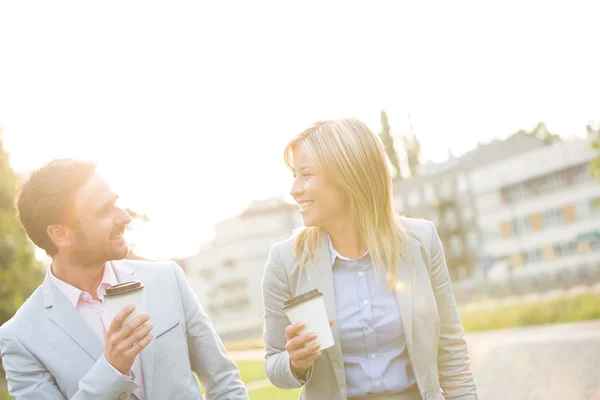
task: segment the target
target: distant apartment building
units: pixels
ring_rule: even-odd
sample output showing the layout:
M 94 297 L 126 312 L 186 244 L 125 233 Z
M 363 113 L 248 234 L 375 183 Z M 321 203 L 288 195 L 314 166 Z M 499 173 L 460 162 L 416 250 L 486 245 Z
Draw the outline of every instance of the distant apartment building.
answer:
M 290 236 L 293 230 L 302 224 L 301 218 L 297 206 L 285 202 L 281 198 L 252 203 L 242 214 L 219 223 L 215 226 L 215 239 L 203 247 L 199 254 L 189 259 L 186 265 L 187 275 L 193 289 L 221 337 L 225 339 L 236 339 L 260 335 L 263 324 L 263 315 L 261 283 L 263 273 L 271 245 Z
M 483 253 L 493 261 L 489 274 L 490 279 L 504 279 L 508 276 L 514 277 L 583 266 L 600 264 L 600 209 L 598 205 L 600 198 L 600 184 L 590 178 L 588 167 L 590 160 L 595 156 L 590 149 L 589 139 L 562 142 L 518 155 L 473 171 L 470 178 L 478 215 L 478 221 L 483 237 Z
M 398 212 L 414 218 L 424 218 L 432 221 L 436 226 L 445 249 L 445 253 L 452 280 L 456 282 L 472 276 L 475 270 L 482 262 L 482 254 L 483 238 L 477 223 L 478 215 L 474 201 L 474 195 L 470 179 L 470 173 L 483 166 L 530 150 L 544 147 L 543 141 L 534 137 L 521 134 L 515 134 L 506 139 L 494 141 L 488 144 L 482 145 L 460 157 L 451 157 L 447 162 L 422 166 L 422 173 L 416 176 L 394 182 L 394 195 L 395 207 Z

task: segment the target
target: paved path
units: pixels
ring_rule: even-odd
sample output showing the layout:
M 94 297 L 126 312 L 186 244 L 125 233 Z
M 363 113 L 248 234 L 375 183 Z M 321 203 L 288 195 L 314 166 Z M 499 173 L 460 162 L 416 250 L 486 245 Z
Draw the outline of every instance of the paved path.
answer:
M 481 400 L 533 400 L 537 399 L 552 400 L 600 400 L 600 321 L 571 324 L 524 328 L 512 330 L 471 334 L 467 336 L 477 385 Z
M 480 400 L 600 400 L 600 321 L 578 323 L 466 334 Z M 263 349 L 241 352 L 231 352 L 230 355 L 237 360 L 262 360 L 264 356 Z M 255 382 L 257 387 L 268 385 L 268 381 Z

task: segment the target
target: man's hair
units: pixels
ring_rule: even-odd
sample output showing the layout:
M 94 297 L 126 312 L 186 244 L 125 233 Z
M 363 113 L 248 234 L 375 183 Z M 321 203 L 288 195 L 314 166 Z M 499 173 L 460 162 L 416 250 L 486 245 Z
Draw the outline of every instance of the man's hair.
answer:
M 15 199 L 15 204 L 19 218 L 23 227 L 32 241 L 52 258 L 59 250 L 46 232 L 49 225 L 60 224 L 70 225 L 74 223 L 74 203 L 76 193 L 84 184 L 88 182 L 95 173 L 96 167 L 95 163 L 66 159 L 58 159 L 50 162 L 34 172 L 21 186 L 17 192 Z

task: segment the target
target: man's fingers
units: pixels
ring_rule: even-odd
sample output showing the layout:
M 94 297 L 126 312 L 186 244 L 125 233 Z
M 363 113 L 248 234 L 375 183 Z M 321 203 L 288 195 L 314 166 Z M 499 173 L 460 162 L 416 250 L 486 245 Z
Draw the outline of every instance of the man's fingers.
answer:
M 137 342 L 144 338 L 147 334 L 151 332 L 153 326 L 151 323 L 147 323 L 132 334 L 126 339 L 122 342 L 122 344 L 125 350 L 129 349 L 131 347 Z
M 116 314 L 111 323 L 107 332 L 107 337 L 119 331 L 120 330 L 125 319 L 128 316 L 135 310 L 135 306 L 130 304 L 124 307 L 121 311 Z
M 128 358 L 134 358 L 138 354 L 152 341 L 153 337 L 150 333 L 149 333 L 140 340 L 137 343 L 133 344 L 129 350 L 125 351 L 123 355 Z
M 126 339 L 134 332 L 144 324 L 149 321 L 149 314 L 143 313 L 134 318 L 126 324 L 122 325 L 120 330 L 116 333 L 116 341 L 122 341 Z

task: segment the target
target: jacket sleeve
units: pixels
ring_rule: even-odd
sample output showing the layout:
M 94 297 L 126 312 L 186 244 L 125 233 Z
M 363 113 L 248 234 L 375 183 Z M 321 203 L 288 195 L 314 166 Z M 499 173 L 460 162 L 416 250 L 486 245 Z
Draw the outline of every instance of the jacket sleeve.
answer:
M 189 356 L 192 367 L 206 391 L 206 400 L 248 400 L 247 390 L 241 380 L 239 369 L 229 356 L 222 342 L 213 327 L 212 323 L 202 307 L 179 266 L 173 262 L 172 267 L 174 271 L 181 297 L 186 321 L 189 350 Z
M 440 384 L 446 399 L 477 400 L 477 393 L 473 373 L 471 369 L 469 356 L 463 328 L 450 280 L 447 264 L 439 235 L 433 223 L 431 223 L 431 243 L 430 247 L 431 263 L 431 282 L 437 304 L 441 322 L 440 336 L 438 354 L 438 370 Z
M 286 271 L 282 265 L 276 246 L 272 246 L 267 261 L 262 280 L 262 292 L 264 311 L 264 339 L 266 351 L 265 371 L 272 384 L 278 388 L 287 389 L 298 388 L 309 382 L 312 375 L 312 368 L 308 373 L 307 380 L 303 381 L 296 377 L 291 368 L 289 354 L 285 349 L 286 342 L 285 335 L 285 329 L 291 323 L 283 310 L 283 301 L 291 297 Z
M 57 400 L 66 400 L 65 396 L 59 389 L 54 378 L 39 359 L 28 351 L 18 338 L 7 333 L 2 333 L 0 337 L 0 355 L 7 379 L 9 395 L 15 400 Z M 132 379 L 126 378 L 109 364 L 104 357 L 100 357 L 90 370 L 79 382 L 78 391 L 69 399 L 74 400 L 96 400 L 128 398 L 137 386 Z

